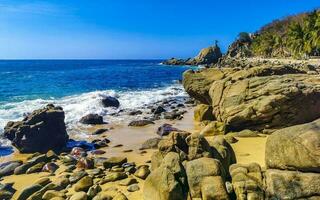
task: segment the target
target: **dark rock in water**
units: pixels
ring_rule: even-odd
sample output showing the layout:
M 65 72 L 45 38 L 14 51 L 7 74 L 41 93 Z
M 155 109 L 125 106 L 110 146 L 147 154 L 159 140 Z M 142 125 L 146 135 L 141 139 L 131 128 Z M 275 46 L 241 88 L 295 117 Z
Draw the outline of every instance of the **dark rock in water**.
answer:
M 151 138 L 147 140 L 141 145 L 141 150 L 146 149 L 154 149 L 158 148 L 158 143 L 160 142 L 161 138 Z
M 93 135 L 99 135 L 103 133 L 108 131 L 108 129 L 102 128 L 103 129 L 98 129 L 91 134 Z
M 22 161 L 12 161 L 5 163 L 1 165 L 0 170 L 0 177 L 1 177 L 13 174 L 15 169 L 15 168 L 19 167 L 22 163 Z
M 217 63 L 222 56 L 221 50 L 220 49 L 216 43 L 214 46 L 212 46 L 202 49 L 197 56 L 193 58 L 189 58 L 185 60 L 183 59 L 172 58 L 163 62 L 163 64 L 168 65 L 196 65 L 213 64 Z
M 163 136 L 169 135 L 171 132 L 175 131 L 179 131 L 179 129 L 175 128 L 170 124 L 164 124 L 160 126 L 157 130 L 157 134 L 162 137 Z
M 166 112 L 166 110 L 161 106 L 159 106 L 157 107 L 151 111 L 155 114 L 160 114 L 164 112 Z
M 80 119 L 80 123 L 85 124 L 95 125 L 96 124 L 104 124 L 103 119 L 103 117 L 97 114 L 89 114 L 85 116 Z
M 21 121 L 13 122 L 8 122 L 4 129 L 4 136 L 12 142 L 12 145 L 16 147 L 19 151 L 23 153 L 40 152 L 46 152 L 51 149 L 54 150 L 60 150 L 65 147 L 69 137 L 66 131 L 66 127 L 64 121 L 65 116 L 63 111 L 61 107 L 56 107 L 52 105 L 47 105 L 46 107 L 38 110 L 33 111 L 31 114 L 26 117 Z
M 104 107 L 114 107 L 118 108 L 120 105 L 119 101 L 114 97 L 108 96 L 109 97 L 104 97 L 106 98 L 102 99 L 102 103 Z
M 171 59 L 164 61 L 163 64 L 168 65 L 185 65 L 185 60 L 182 59 L 172 58 Z
M 152 124 L 153 124 L 155 123 L 149 120 L 138 120 L 130 122 L 128 126 L 144 126 Z
M 185 108 L 185 105 L 183 104 L 177 104 L 177 107 L 180 108 Z

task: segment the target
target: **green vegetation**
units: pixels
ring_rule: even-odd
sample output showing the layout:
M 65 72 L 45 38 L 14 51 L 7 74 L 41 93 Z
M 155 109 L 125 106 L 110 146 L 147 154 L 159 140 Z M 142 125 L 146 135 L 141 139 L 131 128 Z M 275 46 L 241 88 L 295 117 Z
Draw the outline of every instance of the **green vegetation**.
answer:
M 288 17 L 282 20 L 277 20 L 261 28 L 251 39 L 252 44 L 250 46 L 252 53 L 257 56 L 271 57 L 275 57 L 292 56 L 301 58 L 305 57 L 316 56 L 320 56 L 320 9 L 319 9 L 312 12 Z M 239 39 L 247 39 L 247 35 L 244 33 L 239 34 Z

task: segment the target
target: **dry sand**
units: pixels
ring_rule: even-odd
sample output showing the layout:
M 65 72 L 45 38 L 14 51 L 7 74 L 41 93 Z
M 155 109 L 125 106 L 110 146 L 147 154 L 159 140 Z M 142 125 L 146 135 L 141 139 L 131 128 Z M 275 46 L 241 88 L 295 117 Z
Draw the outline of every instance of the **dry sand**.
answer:
M 109 157 L 112 156 L 123 156 L 127 157 L 129 162 L 134 162 L 138 165 L 145 164 L 150 160 L 151 154 L 156 150 L 147 150 L 143 153 L 140 149 L 142 143 L 146 140 L 157 136 L 156 131 L 159 126 L 164 123 L 169 123 L 182 130 L 193 132 L 197 132 L 198 127 L 195 124 L 193 120 L 193 109 L 189 109 L 182 120 L 177 121 L 159 120 L 153 125 L 149 125 L 144 127 L 128 127 L 127 124 L 121 125 L 98 136 L 90 136 L 89 140 L 105 137 L 112 141 L 111 142 L 108 147 L 101 149 L 107 152 L 101 156 Z M 256 162 L 263 166 L 264 166 L 264 156 L 266 137 L 257 137 L 253 138 L 236 138 L 240 141 L 232 145 L 235 151 L 238 163 L 245 163 Z M 35 182 L 38 178 L 50 176 L 48 173 L 38 173 L 34 174 L 14 175 L 4 177 L 3 183 L 10 183 L 14 182 L 13 186 L 17 191 L 12 199 L 16 199 L 17 197 L 24 188 L 29 186 Z M 131 199 L 135 200 L 142 199 L 143 181 L 138 179 L 140 190 L 136 192 L 128 192 L 125 186 L 119 186 L 119 181 L 105 184 L 101 187 L 104 189 L 117 188 L 121 191 L 131 200 Z M 20 159 L 24 160 L 30 155 L 15 153 L 9 156 L 1 158 L 1 162 Z M 106 125 L 91 127 L 89 131 L 93 131 L 96 129 L 110 127 L 110 125 Z M 64 168 L 61 168 L 56 171 L 56 175 L 62 172 Z M 69 195 L 73 193 L 73 187 L 68 190 Z M 51 176 L 52 182 L 58 176 Z M 124 145 L 120 147 L 113 147 L 119 144 Z M 132 152 L 124 152 L 124 150 L 132 150 Z

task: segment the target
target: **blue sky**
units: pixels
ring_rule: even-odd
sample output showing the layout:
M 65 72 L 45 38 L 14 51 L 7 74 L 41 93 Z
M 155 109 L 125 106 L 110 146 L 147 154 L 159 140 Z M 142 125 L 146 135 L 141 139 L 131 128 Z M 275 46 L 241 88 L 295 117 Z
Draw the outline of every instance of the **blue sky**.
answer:
M 201 48 L 211 45 L 216 38 L 224 51 L 240 31 L 253 32 L 263 25 L 275 19 L 320 7 L 320 0 L 226 0 L 222 1 L 210 0 L 65 0 L 36 0 L 32 1 L 20 0 L 0 0 L 0 59 L 7 59 L 95 59 L 136 59 L 180 57 L 194 57 Z

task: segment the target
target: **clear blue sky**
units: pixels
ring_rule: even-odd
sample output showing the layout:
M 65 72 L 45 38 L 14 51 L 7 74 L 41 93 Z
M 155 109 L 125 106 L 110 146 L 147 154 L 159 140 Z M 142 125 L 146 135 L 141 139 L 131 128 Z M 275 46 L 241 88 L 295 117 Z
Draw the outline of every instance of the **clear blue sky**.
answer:
M 65 58 L 88 58 L 93 59 L 98 58 L 113 59 L 130 58 L 155 58 L 186 57 L 194 56 L 201 48 L 213 44 L 215 39 L 219 40 L 224 51 L 240 31 L 253 32 L 266 23 L 278 18 L 320 7 L 320 0 L 190 0 L 46 0 L 31 1 L 23 0 L 0 0 L 0 59 L 6 59 Z

